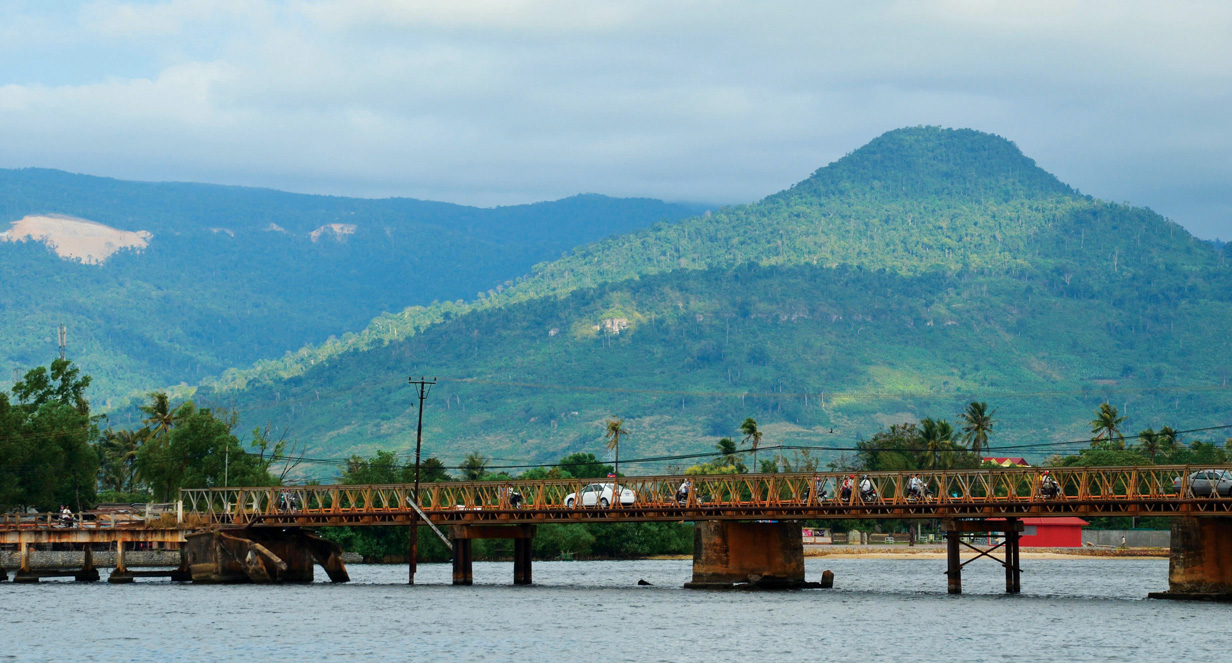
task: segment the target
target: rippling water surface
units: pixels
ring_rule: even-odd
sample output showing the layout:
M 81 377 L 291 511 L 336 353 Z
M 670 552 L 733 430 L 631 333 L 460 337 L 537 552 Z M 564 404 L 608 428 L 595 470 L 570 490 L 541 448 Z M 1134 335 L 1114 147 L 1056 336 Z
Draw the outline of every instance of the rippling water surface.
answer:
M 350 585 L 319 582 L 306 586 L 198 586 L 139 580 L 133 586 L 46 581 L 38 585 L 0 584 L 0 658 L 23 660 L 169 661 L 173 660 L 248 661 L 422 660 L 613 661 L 792 661 L 805 660 L 1153 660 L 1207 661 L 1227 659 L 1232 651 L 1232 606 L 1145 600 L 1146 593 L 1166 589 L 1167 561 L 1111 559 L 1023 560 L 1022 595 L 1005 597 L 1002 567 L 981 559 L 964 570 L 964 596 L 945 594 L 944 560 L 810 559 L 806 561 L 809 580 L 828 568 L 836 572 L 836 589 L 787 592 L 688 591 L 680 587 L 690 576 L 690 561 L 536 562 L 534 587 L 512 587 L 512 563 L 474 563 L 475 587 L 451 587 L 449 565 L 422 565 L 414 587 L 405 585 L 406 567 L 353 565 Z M 636 586 L 640 578 L 654 586 Z

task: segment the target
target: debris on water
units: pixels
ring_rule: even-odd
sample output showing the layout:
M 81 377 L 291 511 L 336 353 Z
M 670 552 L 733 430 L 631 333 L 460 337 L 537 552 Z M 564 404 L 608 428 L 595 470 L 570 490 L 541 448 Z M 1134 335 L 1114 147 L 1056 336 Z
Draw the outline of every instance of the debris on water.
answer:
M 638 583 L 636 583 L 640 586 L 652 586 L 652 583 L 649 582 L 644 579 L 639 579 Z

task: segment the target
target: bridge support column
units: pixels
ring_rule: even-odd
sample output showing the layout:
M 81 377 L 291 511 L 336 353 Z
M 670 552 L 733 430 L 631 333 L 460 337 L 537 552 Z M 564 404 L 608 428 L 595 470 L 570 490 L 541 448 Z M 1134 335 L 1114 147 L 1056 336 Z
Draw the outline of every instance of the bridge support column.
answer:
M 1020 560 L 1020 532 L 1011 530 L 1006 533 L 1006 557 L 1005 561 L 1006 581 L 1006 592 L 1014 594 L 1020 593 L 1021 583 Z
M 962 594 L 961 574 L 963 565 L 961 561 L 960 550 L 960 533 L 956 531 L 950 531 L 946 533 L 947 545 L 947 585 L 949 594 Z
M 39 582 L 39 576 L 32 571 L 30 564 L 30 545 L 25 541 L 19 541 L 20 566 L 13 579 L 13 583 L 35 583 Z
M 461 539 L 455 538 L 453 542 L 453 572 L 452 585 L 458 585 L 469 586 L 473 584 L 472 565 L 472 547 L 470 538 Z
M 125 559 L 126 542 L 122 537 L 118 537 L 116 541 L 116 566 L 109 575 L 108 582 L 117 584 L 134 582 L 135 576 L 127 569 Z
M 472 576 L 472 541 L 476 539 L 514 539 L 514 585 L 532 585 L 531 564 L 533 547 L 532 542 L 537 528 L 532 525 L 471 525 L 451 527 L 450 534 L 453 546 L 453 585 L 471 585 L 473 581 Z
M 533 540 L 529 538 L 514 539 L 514 585 L 532 585 L 532 558 Z
M 1022 521 L 1017 518 L 976 520 L 953 520 L 945 522 L 944 526 L 947 542 L 947 590 L 949 594 L 962 594 L 961 572 L 964 566 L 982 557 L 986 557 L 1004 566 L 1006 575 L 1006 592 L 1015 594 L 1020 592 L 1020 535 L 1024 528 Z M 979 534 L 996 533 L 1004 533 L 1005 540 L 987 549 L 983 549 L 961 540 L 963 533 Z M 963 562 L 960 554 L 963 546 L 977 553 L 976 557 Z M 1004 559 L 997 558 L 992 553 L 1003 547 Z
M 1171 526 L 1170 563 L 1169 568 L 1169 592 L 1148 594 L 1151 598 L 1232 601 L 1232 518 L 1218 517 L 1183 517 L 1174 519 Z
M 802 532 L 799 523 L 785 522 L 766 523 L 748 522 L 713 521 L 695 523 L 693 570 L 692 581 L 685 584 L 685 588 L 728 588 L 740 585 L 744 586 L 770 588 L 796 588 L 805 587 Z
M 92 546 L 89 542 L 83 545 L 83 563 L 82 568 L 74 577 L 75 581 L 80 582 L 95 582 L 100 579 L 100 575 L 94 564 Z

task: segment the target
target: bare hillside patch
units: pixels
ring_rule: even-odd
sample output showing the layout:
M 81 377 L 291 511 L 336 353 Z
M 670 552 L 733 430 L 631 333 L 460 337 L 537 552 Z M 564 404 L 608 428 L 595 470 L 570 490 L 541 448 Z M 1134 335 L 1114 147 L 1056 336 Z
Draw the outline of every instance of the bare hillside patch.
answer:
M 55 250 L 56 254 L 63 259 L 79 261 L 88 264 L 101 264 L 117 251 L 128 248 L 141 250 L 147 247 L 152 234 L 147 231 L 125 231 L 84 219 L 61 215 L 50 214 L 46 215 L 30 215 L 12 223 L 10 229 L 0 234 L 0 241 L 23 241 L 30 240 L 43 242 Z

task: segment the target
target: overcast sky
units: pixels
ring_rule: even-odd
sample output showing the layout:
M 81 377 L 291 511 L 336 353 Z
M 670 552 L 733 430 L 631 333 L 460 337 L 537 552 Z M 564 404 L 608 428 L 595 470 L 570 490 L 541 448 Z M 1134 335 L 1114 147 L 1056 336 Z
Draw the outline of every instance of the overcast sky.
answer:
M 587 192 L 715 203 L 750 202 L 788 186 L 888 129 L 921 124 L 976 128 L 1009 137 L 1039 164 L 1087 194 L 1151 207 L 1205 237 L 1232 238 L 1232 2 L 766 2 L 538 2 L 510 0 L 467 2 L 184 0 L 162 3 L 30 1 L 0 3 L 0 167 L 42 166 L 129 179 L 208 181 L 347 195 L 413 197 L 482 205 L 528 202 Z

